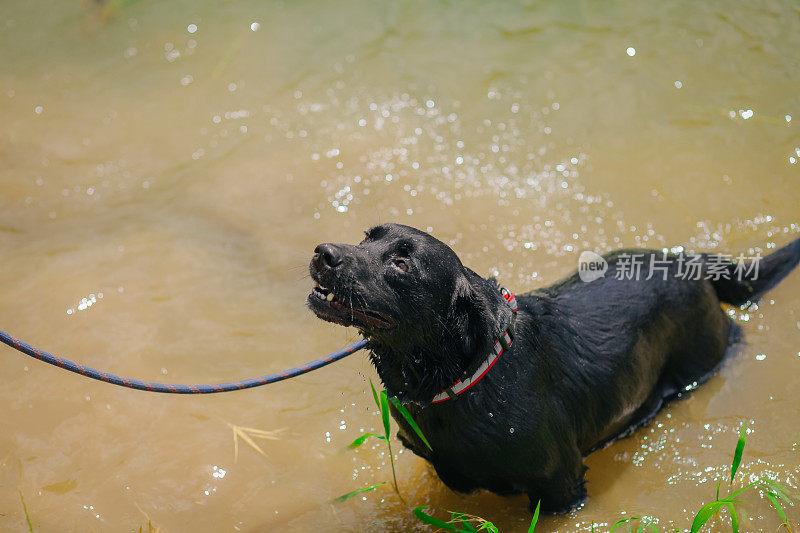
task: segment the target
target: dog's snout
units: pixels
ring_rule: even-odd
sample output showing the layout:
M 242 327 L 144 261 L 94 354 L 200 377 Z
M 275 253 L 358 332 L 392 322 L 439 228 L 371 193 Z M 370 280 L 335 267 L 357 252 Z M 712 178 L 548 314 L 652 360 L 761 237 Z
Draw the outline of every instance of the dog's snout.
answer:
M 343 256 L 341 250 L 333 244 L 320 244 L 315 249 L 314 261 L 319 269 L 331 269 L 335 268 L 342 263 Z

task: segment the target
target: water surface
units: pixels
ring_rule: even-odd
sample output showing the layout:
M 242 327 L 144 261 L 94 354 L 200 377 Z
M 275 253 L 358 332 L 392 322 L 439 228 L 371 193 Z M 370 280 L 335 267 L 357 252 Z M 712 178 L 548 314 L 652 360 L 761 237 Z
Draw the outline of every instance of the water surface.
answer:
M 310 288 L 306 264 L 319 241 L 355 242 L 371 224 L 392 221 L 416 225 L 452 245 L 466 264 L 521 293 L 554 282 L 574 269 L 580 251 L 635 246 L 751 254 L 766 253 L 800 235 L 800 74 L 800 11 L 794 2 L 647 3 L 535 2 L 504 3 L 202 2 L 0 2 L 0 327 L 44 349 L 126 376 L 181 383 L 205 383 L 261 375 L 306 361 L 357 339 L 354 331 L 320 322 L 303 305 Z M 20 490 L 37 531 L 133 531 L 150 522 L 166 531 L 407 531 L 419 527 L 410 510 L 417 505 L 470 512 L 494 521 L 503 531 L 526 531 L 527 499 L 453 494 L 422 461 L 394 444 L 403 502 L 385 487 L 334 507 L 328 500 L 356 488 L 390 479 L 388 457 L 377 441 L 356 452 L 339 453 L 354 437 L 382 426 L 367 389 L 375 374 L 362 353 L 311 375 L 256 390 L 206 397 L 156 396 L 88 381 L 2 348 L 0 398 L 0 529 L 25 530 Z M 649 427 L 587 459 L 590 502 L 579 513 L 542 520 L 542 530 L 576 531 L 642 512 L 683 529 L 725 475 L 742 419 L 752 427 L 742 469 L 745 478 L 766 474 L 799 486 L 800 274 L 793 274 L 755 308 L 729 310 L 747 335 L 748 345 L 704 387 L 664 410 Z M 264 457 L 240 441 L 237 460 L 228 424 L 280 431 L 278 440 L 259 441 Z M 766 503 L 749 498 L 750 529 L 775 529 L 777 522 Z

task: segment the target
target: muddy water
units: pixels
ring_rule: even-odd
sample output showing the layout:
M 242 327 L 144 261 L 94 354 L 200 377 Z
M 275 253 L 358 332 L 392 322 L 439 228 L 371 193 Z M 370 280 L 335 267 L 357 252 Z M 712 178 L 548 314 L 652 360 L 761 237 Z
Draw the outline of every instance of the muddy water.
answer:
M 204 383 L 254 376 L 295 365 L 355 340 L 355 332 L 317 321 L 303 305 L 310 286 L 305 267 L 318 241 L 358 241 L 362 228 L 392 220 L 426 228 L 453 246 L 467 265 L 521 292 L 549 284 L 574 269 L 580 251 L 644 245 L 754 255 L 800 235 L 800 74 L 800 13 L 792 2 L 663 5 L 628 1 L 605 5 L 577 1 L 515 4 L 355 3 L 172 2 L 167 8 L 151 3 L 1 2 L 0 43 L 0 327 L 36 345 L 122 375 L 169 382 Z M 526 499 L 451 493 L 422 461 L 394 446 L 402 501 L 385 487 L 333 507 L 328 500 L 350 490 L 390 479 L 387 454 L 375 442 L 356 452 L 339 453 L 356 436 L 381 426 L 367 384 L 375 375 L 362 353 L 298 380 L 209 398 L 154 395 L 92 382 L 2 348 L 0 360 L 0 529 L 25 530 L 22 493 L 35 531 L 131 531 L 150 523 L 164 531 L 406 531 L 418 527 L 409 509 L 421 505 L 480 514 L 507 531 L 527 530 Z M 800 273 L 795 273 L 756 308 L 730 310 L 750 342 L 711 382 L 661 413 L 651 426 L 587 459 L 590 502 L 579 513 L 543 520 L 542 530 L 575 531 L 640 513 L 683 529 L 726 472 L 742 419 L 752 428 L 742 469 L 745 478 L 766 474 L 798 487 L 800 354 Z M 277 432 L 278 440 L 258 440 L 263 456 L 240 439 L 237 459 L 230 424 Z M 750 529 L 774 529 L 778 523 L 766 503 L 749 498 Z

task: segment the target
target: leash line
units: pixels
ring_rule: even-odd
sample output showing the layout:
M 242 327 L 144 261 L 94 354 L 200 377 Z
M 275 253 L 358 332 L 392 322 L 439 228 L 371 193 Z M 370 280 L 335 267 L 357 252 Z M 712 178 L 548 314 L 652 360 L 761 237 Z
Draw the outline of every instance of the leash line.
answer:
M 209 394 L 240 390 L 257 387 L 292 378 L 323 367 L 352 354 L 366 347 L 368 343 L 367 339 L 362 339 L 324 357 L 284 371 L 253 378 L 238 381 L 213 384 L 188 385 L 159 383 L 121 377 L 114 374 L 95 369 L 38 349 L 0 330 L 0 342 L 5 344 L 25 354 L 44 362 L 89 378 L 127 388 L 152 392 L 172 394 Z

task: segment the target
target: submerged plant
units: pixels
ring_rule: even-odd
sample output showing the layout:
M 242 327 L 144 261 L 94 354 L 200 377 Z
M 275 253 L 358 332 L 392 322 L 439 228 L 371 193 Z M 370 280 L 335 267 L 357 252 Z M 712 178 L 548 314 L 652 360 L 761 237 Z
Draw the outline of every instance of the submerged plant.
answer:
M 264 457 L 268 456 L 255 441 L 254 439 L 275 440 L 279 440 L 279 434 L 286 430 L 286 428 L 281 428 L 276 430 L 270 431 L 242 426 L 235 425 L 227 421 L 223 420 L 231 429 L 233 433 L 234 449 L 234 462 L 238 461 L 239 438 Z
M 757 480 L 747 484 L 720 499 L 720 481 L 718 481 L 715 500 L 706 504 L 699 510 L 694 519 L 690 529 L 691 533 L 696 533 L 707 523 L 709 519 L 723 509 L 727 510 L 731 520 L 731 528 L 734 533 L 739 533 L 739 522 L 736 510 L 736 505 L 742 503 L 738 498 L 745 491 L 754 490 L 770 501 L 783 525 L 789 532 L 793 530 L 780 501 L 793 506 L 793 501 L 788 495 L 791 491 L 775 481 L 766 477 L 761 477 Z M 729 483 L 731 489 L 741 461 L 747 433 L 745 420 L 741 427 L 738 441 L 734 452 Z
M 490 522 L 480 517 L 463 513 L 450 511 L 451 517 L 449 521 L 445 522 L 434 517 L 424 512 L 425 506 L 419 506 L 414 511 L 414 515 L 421 521 L 425 523 L 436 527 L 443 531 L 450 531 L 462 533 L 476 533 L 479 531 L 484 531 L 492 533 L 498 533 L 497 527 Z
M 389 398 L 385 390 L 378 393 L 370 378 L 370 385 L 375 403 L 381 415 L 384 432 L 382 435 L 374 433 L 366 433 L 360 436 L 347 446 L 347 449 L 354 449 L 360 447 L 372 436 L 384 441 L 387 445 L 392 472 L 393 487 L 396 493 L 401 497 L 398 487 L 390 437 L 391 433 L 391 418 L 389 410 L 390 401 L 429 449 L 432 449 L 423 433 L 406 408 L 395 398 Z M 335 498 L 332 502 L 341 502 L 361 493 L 373 490 L 386 483 L 382 483 L 360 488 Z
M 23 493 L 21 489 L 19 489 L 19 493 L 28 528 L 29 533 L 33 533 L 34 530 L 32 522 L 25 502 Z
M 773 480 L 766 477 L 762 477 L 735 490 L 724 497 L 720 497 L 721 480 L 717 483 L 715 499 L 701 507 L 695 516 L 689 529 L 690 533 L 697 533 L 706 525 L 711 518 L 724 510 L 729 514 L 731 521 L 731 532 L 739 533 L 739 516 L 735 507 L 743 502 L 737 498 L 748 490 L 758 492 L 769 500 L 782 522 L 781 526 L 791 533 L 793 530 L 780 501 L 793 506 L 793 501 L 788 495 L 791 491 Z M 642 533 L 649 531 L 656 533 L 661 531 L 651 517 L 639 516 L 619 520 L 608 529 L 610 533 L 624 526 L 628 532 Z M 732 460 L 730 478 L 728 482 L 729 490 L 733 488 L 733 483 L 740 465 L 746 441 L 747 429 L 745 420 L 740 428 L 739 436 Z M 675 527 L 669 531 L 681 531 Z M 638 522 L 638 526 L 634 531 L 633 526 Z
M 378 393 L 370 378 L 370 385 L 374 401 L 380 413 L 384 430 L 383 434 L 365 433 L 357 438 L 347 446 L 347 449 L 356 449 L 365 443 L 371 436 L 386 442 L 392 471 L 393 487 L 398 496 L 402 499 L 397 482 L 396 473 L 390 438 L 391 434 L 391 418 L 389 410 L 390 402 L 403 417 L 416 434 L 428 448 L 432 450 L 431 445 L 410 413 L 396 397 L 389 398 L 385 390 Z M 460 512 L 451 511 L 451 517 L 447 523 L 424 512 L 425 506 L 421 506 L 414 509 L 413 514 L 423 522 L 437 527 L 442 530 L 463 533 L 476 533 L 484 531 L 490 533 L 499 533 L 498 528 L 491 522 L 481 517 Z M 364 487 L 352 491 L 333 499 L 331 503 L 338 503 L 343 502 L 359 494 L 373 490 L 387 483 L 382 482 L 377 484 Z M 533 532 L 539 517 L 540 501 L 536 507 L 528 532 Z
M 450 520 L 445 522 L 434 517 L 424 512 L 425 506 L 420 506 L 415 509 L 413 514 L 421 521 L 427 524 L 435 526 L 440 530 L 445 531 L 450 531 L 458 533 L 477 533 L 483 531 L 494 533 L 499 533 L 498 529 L 493 523 L 488 521 L 481 517 L 459 512 L 449 511 L 451 515 Z M 535 527 L 538 521 L 540 506 L 540 501 L 536 508 L 527 533 L 534 533 Z

